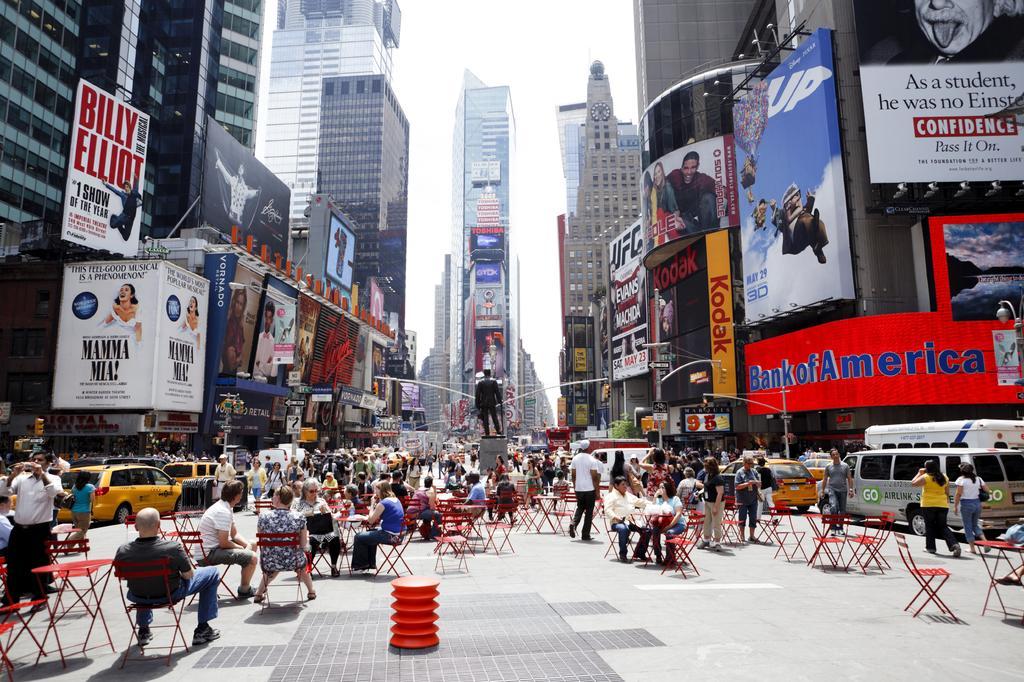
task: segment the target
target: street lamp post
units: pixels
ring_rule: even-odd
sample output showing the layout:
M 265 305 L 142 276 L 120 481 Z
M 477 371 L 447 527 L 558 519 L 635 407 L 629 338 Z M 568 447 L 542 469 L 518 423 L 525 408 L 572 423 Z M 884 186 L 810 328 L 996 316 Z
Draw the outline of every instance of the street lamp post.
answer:
M 1012 319 L 1014 324 L 1015 340 L 1015 348 L 1017 355 L 1018 365 L 1020 374 L 1014 383 L 1017 385 L 1024 385 L 1024 353 L 1022 353 L 1022 346 L 1024 346 L 1024 311 L 1024 288 L 1022 288 L 1021 298 L 1016 309 L 1009 301 L 1003 300 L 999 302 L 999 307 L 996 312 L 996 316 L 999 321 L 1005 323 Z

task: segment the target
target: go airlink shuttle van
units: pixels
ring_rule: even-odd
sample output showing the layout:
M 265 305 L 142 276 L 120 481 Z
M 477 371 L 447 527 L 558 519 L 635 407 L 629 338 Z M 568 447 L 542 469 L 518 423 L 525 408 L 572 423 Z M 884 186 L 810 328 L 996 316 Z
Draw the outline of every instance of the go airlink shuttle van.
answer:
M 1024 421 L 980 419 L 872 426 L 865 430 L 865 441 L 869 448 L 943 448 L 948 447 L 1005 448 L 1024 449 Z
M 982 504 L 981 525 L 985 531 L 1003 531 L 1024 515 L 1024 451 L 1006 449 L 961 447 L 923 448 L 904 446 L 900 448 L 868 450 L 846 456 L 844 460 L 851 468 L 855 483 L 855 497 L 848 502 L 848 513 L 859 516 L 876 516 L 887 511 L 895 512 L 898 521 L 907 523 L 916 535 L 925 535 L 925 526 L 919 503 L 921 489 L 911 486 L 911 481 L 930 459 L 938 460 L 941 469 L 953 483 L 959 476 L 960 462 L 970 462 L 991 491 L 991 500 Z M 950 486 L 950 507 L 948 525 L 955 530 L 962 530 L 962 519 L 952 511 L 955 486 Z

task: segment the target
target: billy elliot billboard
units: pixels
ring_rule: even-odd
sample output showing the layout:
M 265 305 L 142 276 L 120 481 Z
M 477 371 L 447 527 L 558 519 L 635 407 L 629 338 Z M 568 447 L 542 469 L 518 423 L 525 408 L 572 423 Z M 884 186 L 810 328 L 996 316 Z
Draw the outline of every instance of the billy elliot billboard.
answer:
M 612 308 L 612 380 L 617 381 L 631 377 L 647 374 L 648 351 L 644 346 L 648 340 L 648 316 L 647 272 L 642 263 L 644 251 L 644 230 L 642 221 L 638 221 L 618 235 L 611 243 L 609 252 L 611 277 L 610 294 L 610 304 Z
M 872 183 L 1017 180 L 1024 179 L 1024 138 L 1019 117 L 1021 90 L 1024 79 L 1024 6 L 1019 2 L 978 0 L 937 3 L 920 0 L 854 0 L 860 63 L 860 76 Z
M 735 144 L 741 151 L 736 158 L 744 215 L 741 227 L 746 319 L 751 324 L 822 301 L 854 298 L 854 289 L 841 147 L 839 134 L 830 30 L 820 29 L 812 34 L 761 82 L 736 103 L 733 110 Z
M 238 142 L 211 117 L 207 117 L 206 124 L 207 136 L 205 153 L 201 208 L 201 221 L 230 236 L 233 227 L 239 227 L 243 243 L 248 236 L 253 236 L 257 254 L 261 246 L 266 246 L 271 257 L 279 254 L 286 258 L 288 253 L 288 217 L 290 194 L 288 187 Z
M 641 207 L 649 255 L 645 262 L 649 268 L 662 261 L 674 250 L 661 248 L 679 240 L 695 237 L 710 231 L 731 227 L 739 224 L 733 140 L 731 134 L 698 142 L 673 151 L 650 164 L 643 175 Z
M 149 409 L 200 412 L 202 405 L 209 283 L 205 278 L 162 260 L 89 262 L 65 266 L 53 393 L 54 409 Z
M 142 195 L 149 131 L 149 117 L 145 114 L 85 80 L 80 80 L 78 85 L 65 190 L 62 238 L 67 241 L 94 249 L 130 256 L 137 255 L 142 217 Z
M 1019 388 L 999 378 L 1004 364 L 993 348 L 993 332 L 1012 332 L 1012 323 L 999 323 L 993 314 L 1007 291 L 1017 296 L 1023 276 L 1019 251 L 1024 234 L 1024 213 L 980 216 L 929 217 L 935 311 L 862 317 L 822 325 L 745 346 L 748 387 L 753 399 L 781 408 L 781 388 L 787 386 L 787 408 L 791 411 L 890 405 L 964 404 L 995 404 L 1018 403 Z M 771 409 L 750 404 L 751 414 L 772 413 Z

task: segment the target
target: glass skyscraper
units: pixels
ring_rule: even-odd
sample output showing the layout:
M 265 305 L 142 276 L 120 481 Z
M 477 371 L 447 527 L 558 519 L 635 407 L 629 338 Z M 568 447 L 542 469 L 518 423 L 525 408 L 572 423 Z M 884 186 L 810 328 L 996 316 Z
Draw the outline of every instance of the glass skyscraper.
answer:
M 504 286 L 503 307 L 507 316 L 512 311 L 510 291 L 517 278 L 510 273 L 509 251 L 510 231 L 510 185 L 511 157 L 515 147 L 515 122 L 510 91 L 507 86 L 489 87 L 473 74 L 466 70 L 456 112 L 453 140 L 452 231 L 452 273 L 450 327 L 450 369 L 452 387 L 465 390 L 472 386 L 476 354 L 474 329 L 469 328 L 475 318 L 471 308 L 476 302 L 470 301 L 473 266 L 471 246 L 472 229 L 477 221 L 478 201 L 483 193 L 493 193 L 498 202 L 500 223 L 504 230 L 501 282 Z M 514 382 L 518 360 L 518 339 L 511 336 L 517 325 L 506 317 L 502 329 L 505 339 L 506 365 Z
M 68 139 L 77 79 L 76 66 L 79 43 L 79 22 L 83 10 L 78 0 L 8 0 L 0 6 L 0 145 L 0 221 L 24 222 L 42 220 L 53 225 L 60 224 L 67 158 Z
M 5 142 L 0 163 L 11 167 L 0 182 L 0 219 L 23 221 L 38 219 L 59 224 L 65 177 L 67 138 L 74 109 L 73 97 L 79 75 L 150 115 L 150 138 L 143 195 L 143 231 L 154 236 L 166 235 L 184 215 L 200 191 L 205 140 L 205 116 L 212 115 L 243 144 L 252 148 L 254 143 L 262 0 L 185 0 L 174 4 L 152 0 L 20 1 L 6 2 L 1 8 L 0 43 L 11 45 L 11 51 L 0 50 L 0 81 L 9 86 L 0 97 L 0 129 Z
M 396 0 L 279 0 L 278 27 L 273 36 L 266 141 L 263 157 L 266 165 L 292 189 L 291 217 L 294 224 L 303 222 L 307 196 L 317 191 L 318 157 L 320 149 L 320 123 L 324 110 L 321 100 L 324 78 L 336 76 L 384 76 L 383 82 L 389 83 L 391 76 L 391 49 L 399 45 L 401 14 Z

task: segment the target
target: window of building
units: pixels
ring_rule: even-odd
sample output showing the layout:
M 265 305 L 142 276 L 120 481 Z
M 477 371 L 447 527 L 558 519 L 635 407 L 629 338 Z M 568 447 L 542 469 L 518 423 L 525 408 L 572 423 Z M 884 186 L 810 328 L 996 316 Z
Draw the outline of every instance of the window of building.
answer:
M 31 406 L 39 406 L 46 405 L 49 395 L 49 378 L 47 374 L 35 374 L 9 373 L 7 381 L 7 399 L 16 405 Z
M 35 315 L 41 317 L 45 317 L 49 315 L 50 301 L 50 290 L 37 290 L 35 310 Z
M 356 94 L 365 94 L 365 82 L 361 80 L 356 82 Z
M 11 357 L 28 358 L 42 357 L 45 343 L 45 330 L 41 329 L 13 329 L 11 336 Z

